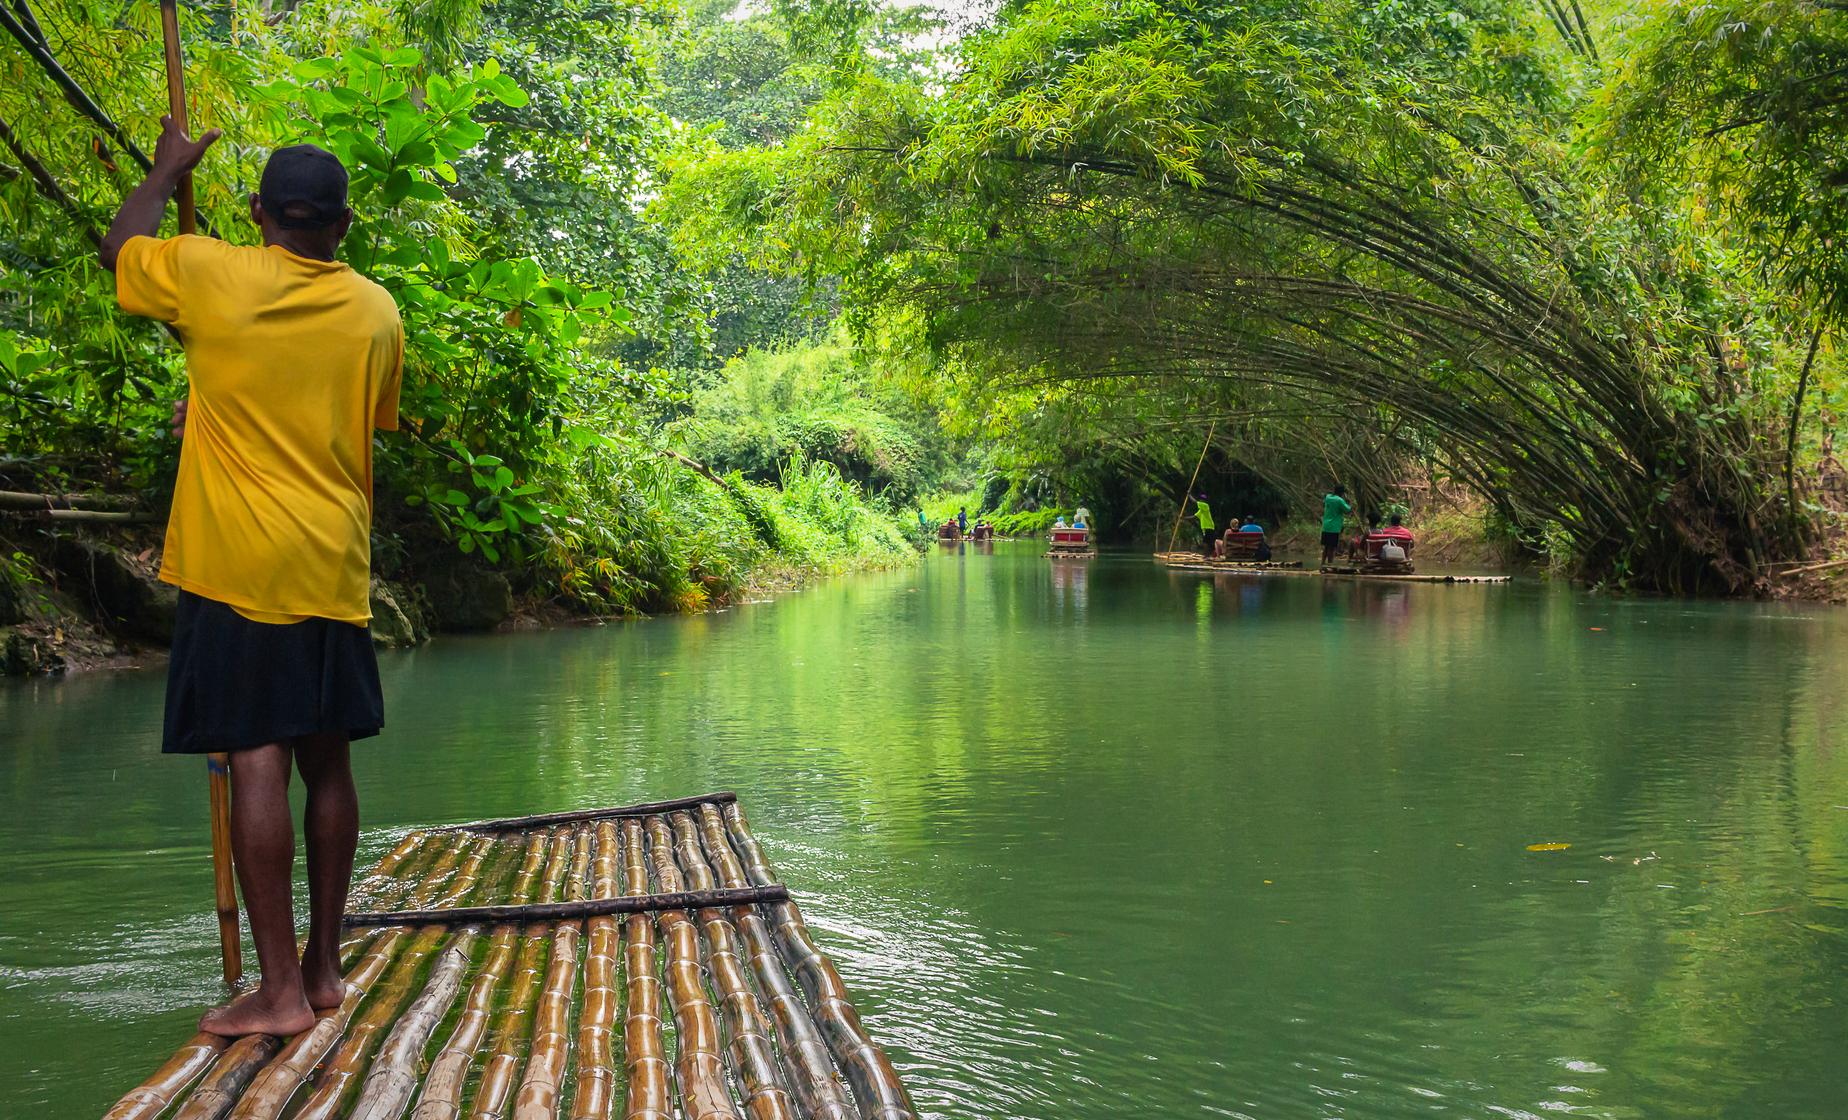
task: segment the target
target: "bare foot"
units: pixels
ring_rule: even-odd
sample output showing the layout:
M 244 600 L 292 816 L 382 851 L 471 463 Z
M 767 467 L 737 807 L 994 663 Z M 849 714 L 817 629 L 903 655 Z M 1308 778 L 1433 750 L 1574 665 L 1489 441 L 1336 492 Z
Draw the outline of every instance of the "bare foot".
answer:
M 315 1014 L 299 992 L 279 999 L 260 987 L 258 990 L 205 1014 L 198 1025 L 201 1031 L 232 1038 L 261 1033 L 286 1038 L 308 1029 L 315 1023 Z
M 326 1011 L 339 1007 L 345 998 L 347 987 L 339 971 L 338 963 L 317 962 L 305 956 L 302 965 L 303 985 L 308 1004 L 315 1012 Z

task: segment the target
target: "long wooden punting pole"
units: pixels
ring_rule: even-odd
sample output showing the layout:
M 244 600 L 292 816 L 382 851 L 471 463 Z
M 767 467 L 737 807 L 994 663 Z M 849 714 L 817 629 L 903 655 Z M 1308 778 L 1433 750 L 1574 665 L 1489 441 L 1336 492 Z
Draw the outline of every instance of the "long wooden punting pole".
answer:
M 719 1024 L 705 989 L 700 959 L 698 931 L 685 910 L 661 911 L 658 920 L 668 947 L 667 986 L 675 1021 L 676 1066 L 684 1113 L 688 1120 L 739 1120 L 726 1086 L 726 1071 L 720 1048 Z M 681 877 L 674 861 L 672 836 L 661 817 L 649 817 L 644 820 L 657 881 L 665 892 L 681 890 Z
M 575 1091 L 569 1113 L 570 1120 L 609 1120 L 614 1099 L 615 1067 L 612 1047 L 613 1027 L 617 1008 L 616 961 L 620 938 L 617 920 L 612 914 L 589 918 L 587 950 L 584 967 L 584 997 L 579 1018 Z M 614 820 L 602 820 L 596 827 L 597 842 L 592 893 L 595 898 L 609 898 L 620 894 L 618 829 Z
M 514 955 L 519 926 L 507 922 L 494 928 L 487 955 L 468 992 L 463 1011 L 448 1039 L 431 1064 L 411 1120 L 454 1120 L 460 1110 L 466 1079 L 487 1030 L 498 990 Z M 526 852 L 511 895 L 516 904 L 530 899 L 545 861 L 547 835 L 537 830 L 528 837 Z
M 866 1033 L 833 964 L 817 949 L 794 902 L 768 903 L 779 953 L 807 994 L 816 1019 L 821 1022 L 832 1053 L 847 1078 L 866 1120 L 917 1120 L 917 1113 L 890 1060 Z M 739 807 L 734 802 L 723 807 L 728 834 L 742 857 L 747 876 L 756 883 L 772 882 L 771 870 Z
M 732 914 L 745 939 L 752 968 L 775 1017 L 787 1072 L 786 1081 L 801 1104 L 804 1115 L 817 1120 L 859 1120 L 857 1109 L 836 1074 L 827 1045 L 782 966 L 770 932 L 756 906 L 738 906 Z M 747 876 L 727 838 L 725 825 L 716 806 L 702 805 L 699 824 L 706 853 L 724 887 L 744 886 Z
M 714 906 L 698 909 L 698 921 L 705 934 L 708 971 L 719 996 L 737 1083 L 742 1091 L 744 1107 L 754 1120 L 798 1120 L 795 1104 L 784 1084 L 773 1041 L 771 1023 L 755 994 L 742 961 L 742 942 L 726 911 Z M 699 837 L 691 816 L 682 810 L 671 815 L 676 858 L 691 886 L 699 890 L 712 890 L 715 880 L 701 850 Z
M 219 921 L 224 980 L 230 985 L 241 978 L 241 937 L 230 840 L 229 756 L 225 752 L 208 755 L 208 775 L 216 904 Z M 182 132 L 189 130 L 176 0 L 160 0 L 170 116 Z M 192 235 L 197 227 L 192 176 L 188 173 L 178 181 L 175 197 L 179 233 Z
M 623 1120 L 675 1120 L 672 1092 L 672 1069 L 666 1059 L 660 1010 L 662 1002 L 654 927 L 648 916 L 638 913 L 630 915 L 624 924 L 623 947 L 626 974 L 625 1071 L 627 1090 Z M 625 894 L 644 895 L 650 891 L 641 821 L 631 818 L 622 821 L 622 853 Z

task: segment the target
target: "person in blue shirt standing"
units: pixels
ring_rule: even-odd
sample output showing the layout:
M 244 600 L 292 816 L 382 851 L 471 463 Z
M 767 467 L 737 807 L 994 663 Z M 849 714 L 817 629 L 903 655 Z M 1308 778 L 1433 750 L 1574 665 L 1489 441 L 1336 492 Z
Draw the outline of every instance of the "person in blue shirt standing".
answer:
M 966 511 L 966 507 L 960 507 L 957 516 L 957 520 L 959 531 L 965 535 L 967 534 L 968 524 L 968 519 Z

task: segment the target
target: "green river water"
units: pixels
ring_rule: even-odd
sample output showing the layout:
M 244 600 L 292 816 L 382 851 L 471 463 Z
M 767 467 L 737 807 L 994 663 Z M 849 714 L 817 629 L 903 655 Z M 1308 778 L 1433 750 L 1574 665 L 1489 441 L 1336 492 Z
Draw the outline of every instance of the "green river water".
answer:
M 733 789 L 926 1114 L 942 1118 L 1349 1117 L 1843 1118 L 1848 1103 L 1848 613 L 1827 608 L 1616 600 L 1560 588 L 1398 585 L 1172 574 L 1134 556 L 1052 565 L 1031 545 L 1000 544 L 710 615 L 440 642 L 381 658 L 391 726 L 357 751 L 368 862 L 411 825 Z M 158 757 L 159 669 L 0 685 L 0 1117 L 95 1117 L 174 1049 L 218 990 L 202 762 Z

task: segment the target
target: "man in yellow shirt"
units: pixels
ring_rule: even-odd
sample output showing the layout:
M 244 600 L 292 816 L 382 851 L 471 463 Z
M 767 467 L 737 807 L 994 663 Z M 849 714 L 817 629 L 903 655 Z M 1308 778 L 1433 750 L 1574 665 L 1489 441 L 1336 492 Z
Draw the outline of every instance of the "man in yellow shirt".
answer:
M 201 1029 L 223 1035 L 296 1034 L 345 995 L 337 950 L 357 839 L 358 807 L 348 756 L 350 740 L 377 734 L 383 723 L 382 694 L 368 628 L 373 428 L 395 428 L 404 339 L 390 294 L 335 259 L 351 220 L 345 170 L 334 155 L 307 144 L 274 151 L 249 206 L 264 247 L 240 247 L 202 236 L 156 237 L 169 197 L 220 134 L 214 129 L 195 142 L 166 120 L 149 176 L 125 201 L 100 248 L 101 264 L 115 273 L 122 310 L 172 324 L 186 349 L 190 393 L 174 414 L 185 432 L 160 576 L 181 589 L 167 689 L 164 753 L 232 752 L 232 838 L 236 867 L 262 974 L 258 990 L 201 1020 Z M 292 901 L 294 830 L 286 793 L 294 767 L 307 785 L 306 828 L 311 911 L 307 946 L 297 958 Z

